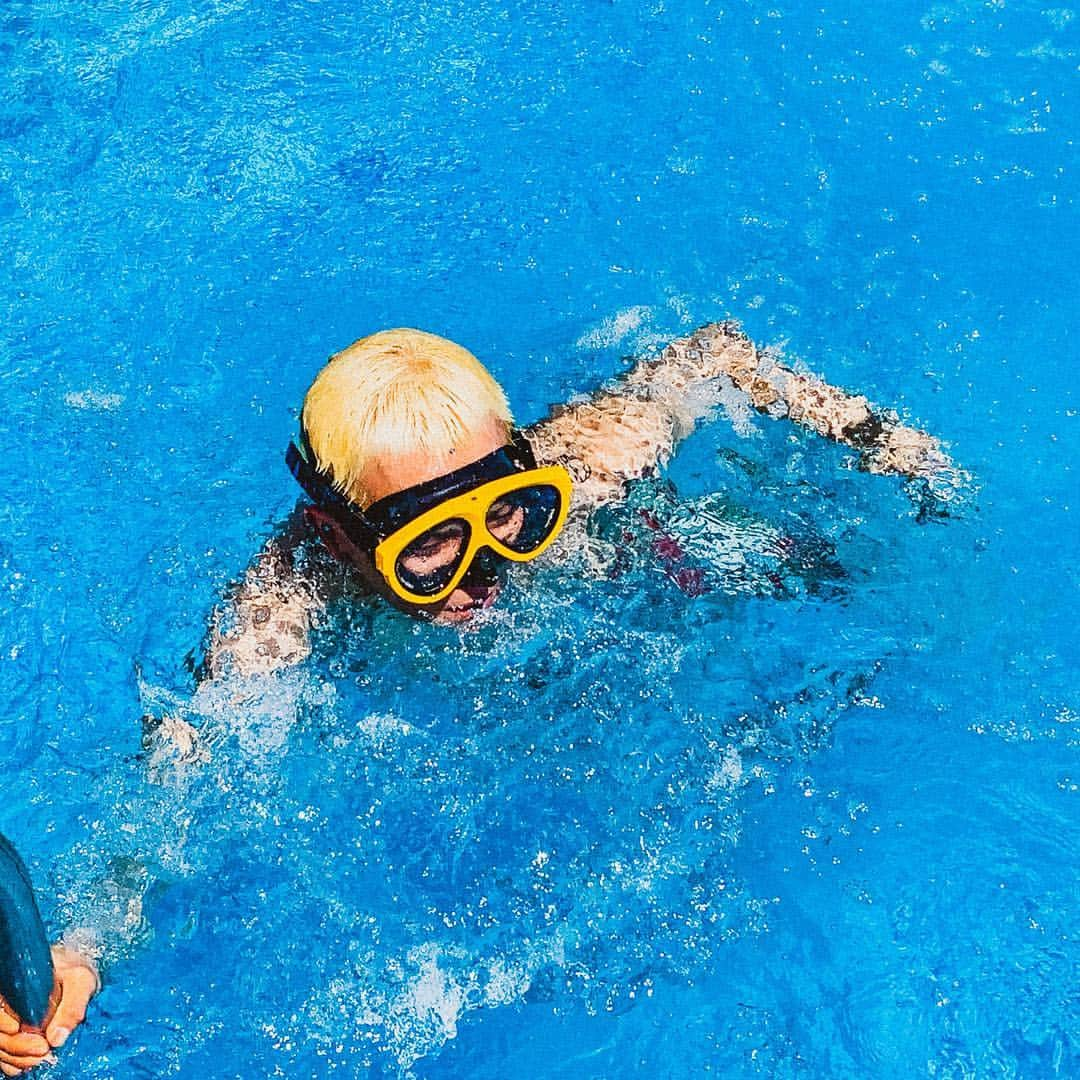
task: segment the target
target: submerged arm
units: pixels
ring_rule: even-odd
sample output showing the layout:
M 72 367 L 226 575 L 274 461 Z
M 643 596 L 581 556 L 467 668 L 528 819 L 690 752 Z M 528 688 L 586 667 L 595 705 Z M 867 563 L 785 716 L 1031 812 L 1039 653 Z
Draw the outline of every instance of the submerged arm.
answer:
M 300 663 L 310 652 L 308 640 L 312 616 L 321 603 L 313 582 L 297 556 L 307 530 L 299 510 L 289 518 L 284 529 L 267 543 L 224 604 L 215 611 L 211 621 L 202 676 L 214 680 L 230 675 L 242 677 L 276 671 Z
M 288 706 L 289 691 L 276 676 L 303 661 L 310 652 L 309 637 L 313 618 L 323 606 L 322 590 L 316 587 L 304 544 L 307 528 L 299 510 L 288 518 L 283 529 L 268 541 L 240 581 L 214 611 L 209 625 L 203 658 L 195 673 L 199 684 L 190 702 L 166 701 L 164 714 L 159 711 L 161 702 L 150 701 L 143 718 L 143 740 L 148 772 L 154 782 L 166 783 L 175 770 L 211 761 L 211 745 L 241 706 L 245 716 L 255 715 L 259 702 L 271 710 Z
M 642 477 L 666 462 L 677 442 L 716 406 L 725 387 L 745 395 L 754 408 L 777 418 L 783 417 L 860 451 L 860 467 L 872 472 L 897 474 L 955 486 L 960 475 L 934 436 L 902 424 L 894 414 L 874 408 L 864 397 L 849 394 L 816 377 L 796 371 L 756 347 L 734 323 L 714 323 L 668 345 L 658 358 L 640 361 L 612 387 L 586 400 L 561 407 L 526 432 L 541 458 L 565 462 L 575 476 L 580 501 L 593 506 L 621 498 L 627 481 Z

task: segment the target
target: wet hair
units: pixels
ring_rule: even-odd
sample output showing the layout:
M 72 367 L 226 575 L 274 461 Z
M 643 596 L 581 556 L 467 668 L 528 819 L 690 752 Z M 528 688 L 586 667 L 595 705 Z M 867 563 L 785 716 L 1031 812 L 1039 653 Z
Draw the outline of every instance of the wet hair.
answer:
M 436 335 L 412 329 L 391 329 L 365 336 L 332 357 L 309 388 L 303 405 L 302 423 L 319 468 L 332 476 L 335 488 L 362 507 L 369 502 L 363 487 L 363 475 L 370 462 L 418 450 L 436 457 L 446 457 L 478 431 L 494 422 L 509 431 L 513 421 L 504 392 L 488 371 L 466 349 Z

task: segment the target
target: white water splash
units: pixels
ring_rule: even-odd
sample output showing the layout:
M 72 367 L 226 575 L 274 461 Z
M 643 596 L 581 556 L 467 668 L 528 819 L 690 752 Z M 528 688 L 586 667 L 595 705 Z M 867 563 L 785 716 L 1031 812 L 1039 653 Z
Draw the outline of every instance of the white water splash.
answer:
M 65 394 L 64 399 L 65 404 L 72 408 L 82 410 L 115 411 L 121 407 L 125 399 L 123 395 L 104 392 L 92 389 L 87 389 L 80 391 L 72 391 Z
M 576 343 L 578 349 L 597 349 L 608 348 L 629 343 L 638 345 L 643 328 L 647 330 L 652 321 L 652 309 L 643 305 L 638 305 L 626 309 L 604 319 L 597 325 L 583 334 Z
M 429 942 L 410 950 L 405 958 L 385 964 L 383 972 L 374 972 L 365 964 L 359 966 L 357 977 L 335 979 L 305 1007 L 301 1021 L 309 1039 L 312 1029 L 326 1033 L 326 1057 L 356 1064 L 354 1040 L 390 1053 L 404 1076 L 412 1076 L 412 1067 L 456 1037 L 463 1017 L 470 1011 L 508 1005 L 522 999 L 540 968 L 548 964 L 564 964 L 564 948 L 558 938 L 526 948 L 520 956 L 470 956 L 465 950 Z M 275 1028 L 263 1030 L 280 1042 L 284 1034 Z M 290 1044 L 303 1040 L 300 1031 L 284 1038 Z

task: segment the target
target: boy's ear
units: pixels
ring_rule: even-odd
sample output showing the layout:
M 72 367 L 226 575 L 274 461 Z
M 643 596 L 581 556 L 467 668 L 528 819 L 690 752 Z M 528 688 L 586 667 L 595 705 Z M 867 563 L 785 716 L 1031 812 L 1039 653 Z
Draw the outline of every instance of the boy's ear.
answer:
M 334 517 L 318 507 L 310 506 L 304 508 L 304 520 L 334 558 L 358 571 L 371 589 L 406 610 L 411 610 L 407 605 L 403 605 L 390 590 L 386 588 L 385 583 L 374 567 L 369 553 L 356 546 L 340 524 Z

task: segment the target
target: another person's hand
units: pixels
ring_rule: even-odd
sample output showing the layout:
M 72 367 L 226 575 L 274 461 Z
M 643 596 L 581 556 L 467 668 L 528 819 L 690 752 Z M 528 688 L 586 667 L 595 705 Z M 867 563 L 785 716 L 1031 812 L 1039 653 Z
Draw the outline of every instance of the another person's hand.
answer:
M 84 1020 L 88 1003 L 100 987 L 100 980 L 93 962 L 60 944 L 52 948 L 55 979 L 52 1002 L 43 1033 L 37 1029 L 26 1029 L 4 1001 L 0 998 L 0 1072 L 6 1077 L 13 1077 L 45 1061 L 53 1061 L 52 1052 L 64 1044 L 76 1026 Z

